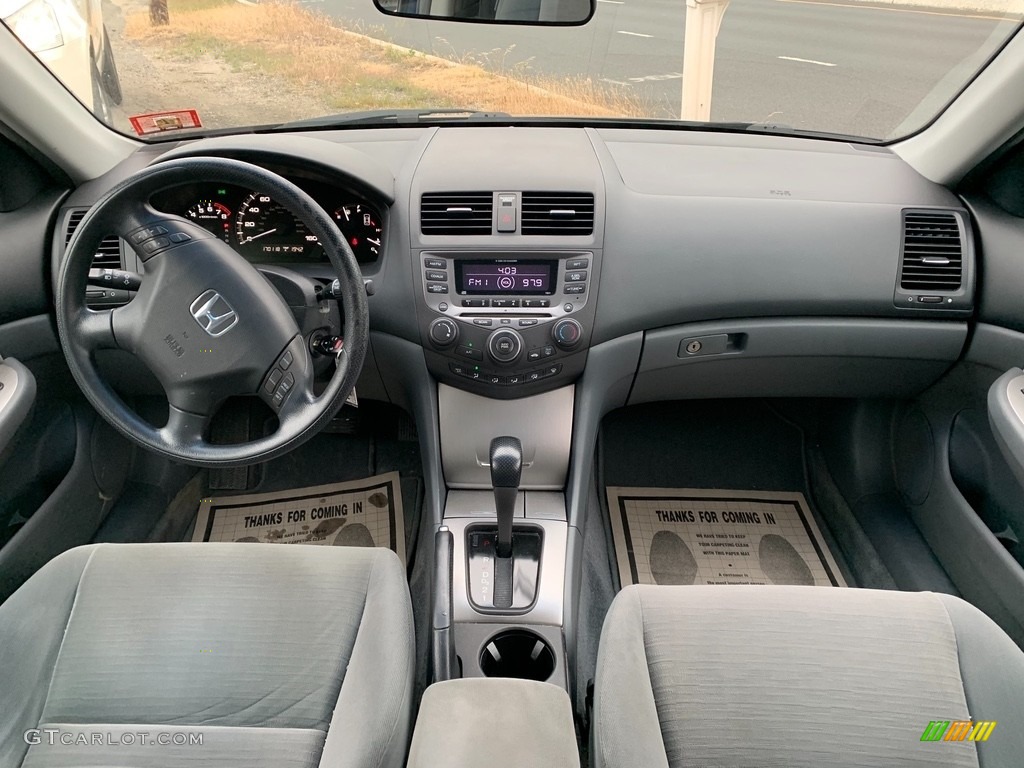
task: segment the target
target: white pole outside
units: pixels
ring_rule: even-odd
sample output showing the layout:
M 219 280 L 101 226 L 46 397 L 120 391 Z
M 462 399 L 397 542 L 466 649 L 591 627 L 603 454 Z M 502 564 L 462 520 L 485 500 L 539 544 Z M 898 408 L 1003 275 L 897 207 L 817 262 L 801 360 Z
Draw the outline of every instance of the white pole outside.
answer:
M 729 0 L 685 0 L 687 5 L 684 44 L 681 119 L 689 121 L 710 121 L 716 40 Z

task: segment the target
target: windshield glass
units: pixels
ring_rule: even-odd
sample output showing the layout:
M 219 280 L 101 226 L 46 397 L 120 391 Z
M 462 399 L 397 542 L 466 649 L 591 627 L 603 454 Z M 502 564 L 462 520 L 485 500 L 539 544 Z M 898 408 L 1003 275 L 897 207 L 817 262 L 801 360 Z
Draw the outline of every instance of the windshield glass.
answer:
M 305 0 L 301 2 L 211 0 L 0 0 L 0 18 L 80 101 L 114 129 L 149 139 L 175 138 L 199 132 L 281 124 L 329 115 L 342 124 L 346 114 L 375 110 L 475 110 L 522 116 L 590 117 L 765 124 L 778 131 L 836 133 L 878 140 L 894 139 L 920 129 L 939 113 L 1017 30 L 1021 21 L 1021 0 L 904 0 L 895 4 L 854 0 L 598 0 L 593 19 L 579 27 L 500 26 L 384 16 L 369 0 Z M 451 115 L 406 116 L 402 120 L 456 119 Z M 388 118 L 379 114 L 364 116 L 362 125 Z

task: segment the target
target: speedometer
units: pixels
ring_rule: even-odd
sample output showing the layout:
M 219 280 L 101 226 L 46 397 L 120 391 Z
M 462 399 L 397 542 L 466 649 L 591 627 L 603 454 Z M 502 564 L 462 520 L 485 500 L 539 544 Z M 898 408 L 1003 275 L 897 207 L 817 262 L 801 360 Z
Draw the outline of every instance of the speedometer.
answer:
M 267 255 L 284 254 L 313 255 L 319 252 L 319 244 L 316 236 L 308 232 L 306 226 L 289 211 L 266 195 L 254 192 L 243 200 L 236 215 L 235 230 L 238 245 L 244 248 L 250 248 Z

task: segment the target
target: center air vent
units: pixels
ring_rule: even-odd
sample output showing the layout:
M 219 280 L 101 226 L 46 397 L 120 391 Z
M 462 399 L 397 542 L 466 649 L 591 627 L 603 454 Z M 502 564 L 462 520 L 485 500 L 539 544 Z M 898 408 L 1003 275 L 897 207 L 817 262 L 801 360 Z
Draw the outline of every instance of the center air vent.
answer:
M 594 219 L 594 195 L 590 193 L 544 192 L 522 192 L 522 220 L 521 231 L 523 235 L 585 236 L 593 233 Z
M 120 241 L 116 235 L 111 235 L 104 238 L 94 256 L 92 266 L 96 268 L 107 268 L 118 269 L 122 268 Z M 86 213 L 86 209 L 72 211 L 67 221 L 65 241 L 65 250 L 69 244 L 73 234 L 83 219 Z
M 421 233 L 425 235 L 490 235 L 492 231 L 492 218 L 493 196 L 492 192 L 445 192 L 441 193 L 423 193 L 421 200 Z
M 900 287 L 907 291 L 955 291 L 961 287 L 963 267 L 963 247 L 959 222 L 954 213 L 942 211 L 928 212 L 904 212 L 903 227 L 903 259 L 901 268 Z

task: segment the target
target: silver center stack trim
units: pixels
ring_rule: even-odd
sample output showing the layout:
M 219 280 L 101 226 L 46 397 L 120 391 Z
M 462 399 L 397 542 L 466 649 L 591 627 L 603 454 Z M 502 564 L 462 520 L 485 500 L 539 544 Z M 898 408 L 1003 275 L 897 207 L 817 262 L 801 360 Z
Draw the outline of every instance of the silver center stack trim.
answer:
M 449 491 L 443 523 L 452 532 L 454 539 L 453 566 L 453 621 L 460 622 L 506 624 L 510 622 L 518 623 L 562 626 L 564 610 L 564 583 L 567 547 L 567 525 L 565 518 L 564 494 L 526 491 L 517 502 L 514 526 L 526 523 L 543 530 L 543 540 L 536 600 L 532 608 L 526 613 L 502 614 L 483 614 L 473 608 L 469 599 L 466 536 L 467 527 L 489 521 L 496 522 L 493 498 L 483 507 L 485 495 L 471 492 Z
M 489 452 L 491 439 L 499 434 L 518 437 L 523 446 L 523 469 L 520 489 L 561 491 L 565 485 L 569 462 L 574 401 L 574 386 L 569 386 L 538 395 L 510 400 L 497 400 L 463 391 L 442 383 L 438 385 L 438 396 L 441 454 L 445 479 L 449 488 L 490 489 Z

